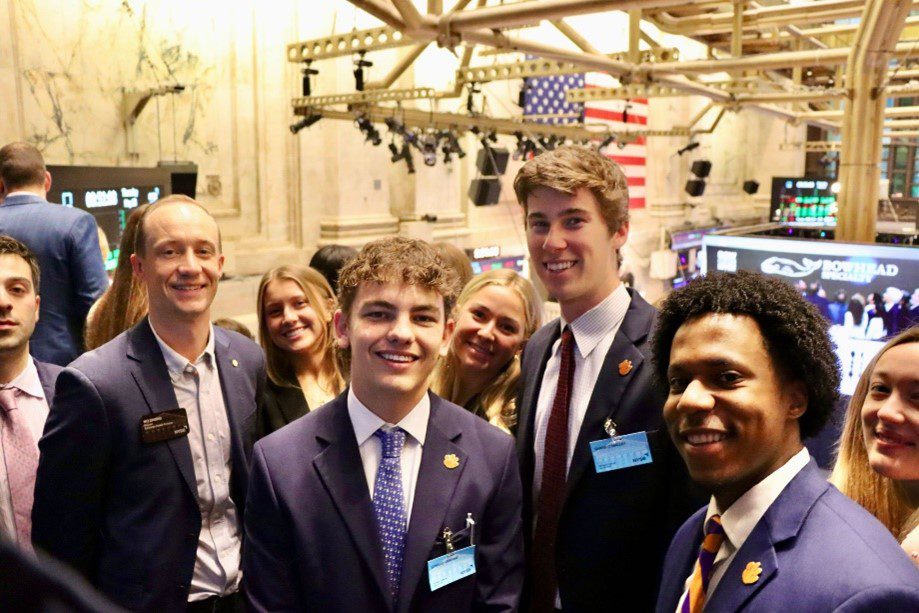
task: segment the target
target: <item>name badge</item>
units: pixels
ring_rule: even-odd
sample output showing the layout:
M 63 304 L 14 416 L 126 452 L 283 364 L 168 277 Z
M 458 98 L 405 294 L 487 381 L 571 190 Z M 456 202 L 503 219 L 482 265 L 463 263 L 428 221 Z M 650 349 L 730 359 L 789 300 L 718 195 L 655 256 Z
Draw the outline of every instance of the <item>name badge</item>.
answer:
M 590 446 L 597 474 L 649 463 L 653 461 L 646 431 L 590 442 Z
M 149 415 L 142 418 L 140 425 L 141 442 L 148 444 L 164 441 L 185 436 L 189 433 L 189 428 L 187 414 L 185 409 L 179 408 Z
M 431 592 L 473 574 L 476 572 L 475 559 L 475 544 L 428 561 L 428 574 Z

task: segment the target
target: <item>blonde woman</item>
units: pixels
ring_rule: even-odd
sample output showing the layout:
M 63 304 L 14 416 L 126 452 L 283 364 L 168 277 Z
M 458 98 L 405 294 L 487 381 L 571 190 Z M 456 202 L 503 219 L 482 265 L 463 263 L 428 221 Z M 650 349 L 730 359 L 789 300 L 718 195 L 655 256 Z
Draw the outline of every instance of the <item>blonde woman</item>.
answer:
M 458 298 L 454 333 L 446 356 L 442 358 L 434 373 L 432 388 L 435 393 L 481 416 L 508 432 L 516 426 L 516 408 L 514 398 L 520 373 L 519 355 L 525 343 L 541 323 L 541 302 L 531 283 L 512 269 L 488 271 L 473 278 L 465 287 Z
M 268 381 L 263 412 L 260 420 L 258 436 L 264 436 L 306 414 L 310 410 L 328 402 L 341 392 L 345 385 L 337 359 L 332 331 L 332 315 L 336 307 L 335 298 L 327 281 L 318 271 L 303 266 L 285 265 L 271 270 L 263 276 L 258 291 L 259 341 L 265 352 Z
M 919 564 L 919 445 L 919 327 L 913 327 L 890 340 L 867 366 L 857 385 L 847 411 L 836 465 L 831 476 L 831 482 L 878 518 L 898 539 L 914 561 Z

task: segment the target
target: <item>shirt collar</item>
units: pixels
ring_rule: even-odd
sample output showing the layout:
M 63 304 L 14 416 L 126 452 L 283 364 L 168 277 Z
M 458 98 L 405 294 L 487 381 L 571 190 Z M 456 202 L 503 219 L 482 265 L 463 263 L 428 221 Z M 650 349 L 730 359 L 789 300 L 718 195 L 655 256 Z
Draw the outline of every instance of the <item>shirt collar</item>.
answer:
M 714 497 L 710 501 L 706 516 L 706 523 L 712 515 L 720 514 L 725 534 L 733 547 L 738 550 L 747 539 L 764 514 L 793 479 L 809 462 L 810 456 L 806 446 L 789 459 L 785 464 L 747 491 L 724 512 L 720 512 Z
M 577 348 L 583 358 L 587 358 L 606 335 L 612 330 L 618 329 L 624 318 L 629 306 L 631 298 L 624 284 L 620 283 L 614 291 L 597 305 L 568 324 L 562 315 L 559 322 L 563 331 L 566 325 L 570 325 L 575 338 Z
M 18 375 L 8 384 L 2 387 L 17 390 L 29 396 L 40 399 L 45 399 L 44 391 L 33 358 L 29 355 L 27 364 L 23 371 Z
M 392 426 L 370 411 L 356 396 L 352 387 L 348 388 L 347 407 L 357 441 L 359 447 L 370 438 L 377 430 L 386 425 Z M 430 414 L 430 397 L 426 392 L 420 401 L 396 426 L 402 429 L 423 446 Z
M 4 198 L 8 198 L 18 196 L 27 196 L 39 198 L 41 197 L 37 194 L 29 191 L 15 191 L 7 194 Z
M 215 343 L 213 324 L 210 325 L 208 341 L 203 351 L 193 363 L 178 353 L 166 344 L 157 333 L 152 322 L 148 322 L 163 355 L 166 365 L 171 377 L 182 375 L 187 366 L 201 363 L 204 357 L 207 356 L 210 364 L 216 364 L 214 351 Z

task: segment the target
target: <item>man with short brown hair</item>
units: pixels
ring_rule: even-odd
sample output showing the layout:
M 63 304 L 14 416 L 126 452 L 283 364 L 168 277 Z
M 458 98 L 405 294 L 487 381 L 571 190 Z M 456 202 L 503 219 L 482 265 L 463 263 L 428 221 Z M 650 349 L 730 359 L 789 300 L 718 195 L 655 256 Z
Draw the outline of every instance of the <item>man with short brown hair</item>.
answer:
M 0 232 L 20 240 L 35 253 L 45 280 L 45 289 L 42 294 L 40 317 L 31 341 L 31 352 L 38 360 L 64 366 L 81 354 L 83 330 L 87 314 L 96 300 L 109 286 L 101 255 L 96 222 L 87 211 L 47 203 L 46 197 L 51 185 L 51 175 L 47 172 L 41 153 L 32 144 L 14 141 L 0 149 Z

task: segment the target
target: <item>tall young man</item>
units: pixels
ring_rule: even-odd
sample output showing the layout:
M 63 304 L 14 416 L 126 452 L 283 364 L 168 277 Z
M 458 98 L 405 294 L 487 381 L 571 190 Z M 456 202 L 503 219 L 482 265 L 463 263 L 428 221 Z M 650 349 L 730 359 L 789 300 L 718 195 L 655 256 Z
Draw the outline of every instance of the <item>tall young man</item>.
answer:
M 241 545 L 249 461 L 265 375 L 262 349 L 242 335 L 212 326 L 210 311 L 224 262 L 217 223 L 201 205 L 185 196 L 171 196 L 152 204 L 139 224 L 132 263 L 149 296 L 149 315 L 135 327 L 75 361 L 59 375 L 55 399 L 43 438 L 35 494 L 33 542 L 84 574 L 99 589 L 119 605 L 135 611 L 240 611 L 244 605 L 239 594 Z
M 686 475 L 661 425 L 662 392 L 653 388 L 648 343 L 656 311 L 634 292 L 619 282 L 619 253 L 629 233 L 627 181 L 620 167 L 597 151 L 584 147 L 564 146 L 535 157 L 524 165 L 514 181 L 515 192 L 524 212 L 531 263 L 550 295 L 559 302 L 562 316 L 535 333 L 524 350 L 517 439 L 524 489 L 524 513 L 529 565 L 527 599 L 530 610 L 606 611 L 614 605 L 611 594 L 628 594 L 630 607 L 647 610 L 653 606 L 665 549 L 676 528 L 691 512 Z M 598 464 L 593 455 L 608 453 L 601 447 L 612 435 L 629 435 L 645 448 L 651 461 L 633 465 Z
M 711 500 L 679 529 L 667 555 L 657 612 L 697 613 L 704 611 L 919 611 L 919 572 L 882 523 L 826 482 L 801 440 L 819 431 L 832 411 L 840 375 L 827 330 L 829 322 L 790 285 L 762 275 L 742 272 L 735 274 L 711 274 L 672 294 L 664 303 L 653 345 L 658 374 L 670 388 L 663 414 L 670 433 L 693 478 L 712 494 Z
M 518 608 L 523 578 L 520 480 L 511 437 L 471 413 L 428 392 L 428 379 L 451 334 L 452 322 L 448 319 L 458 291 L 456 276 L 426 243 L 402 237 L 371 242 L 343 268 L 339 278 L 340 309 L 335 313 L 335 330 L 340 346 L 350 354 L 350 388 L 336 399 L 256 443 L 246 521 L 247 538 L 243 566 L 250 609 L 257 611 L 427 612 L 512 611 Z
M 35 479 L 39 458 L 38 441 L 42 433 L 52 400 L 55 382 L 61 368 L 35 360 L 29 355 L 30 339 L 39 317 L 40 301 L 39 295 L 40 271 L 36 257 L 24 244 L 8 236 L 0 235 L 0 452 L 0 535 L 31 551 L 31 517 Z

